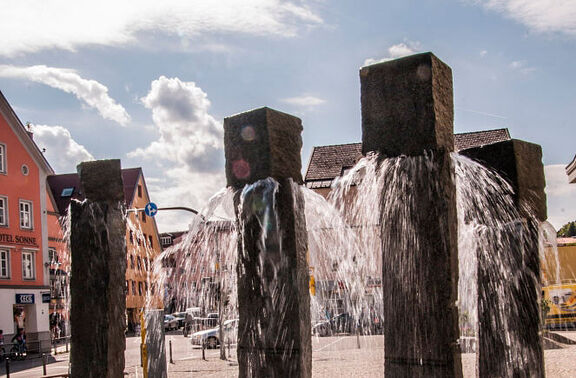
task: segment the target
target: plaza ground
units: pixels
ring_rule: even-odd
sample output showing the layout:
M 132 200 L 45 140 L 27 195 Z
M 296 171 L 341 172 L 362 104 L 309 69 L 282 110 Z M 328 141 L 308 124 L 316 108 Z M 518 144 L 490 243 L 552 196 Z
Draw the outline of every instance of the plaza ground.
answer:
M 360 337 L 360 348 L 358 348 L 358 339 L 354 336 L 332 336 L 334 337 L 312 338 L 313 354 L 313 376 L 325 378 L 332 377 L 383 377 L 383 336 L 372 336 Z M 236 357 L 236 351 L 233 346 L 227 354 L 228 360 L 224 361 L 219 358 L 220 350 L 205 350 L 206 360 L 202 360 L 202 350 L 197 346 L 192 346 L 187 338 L 182 337 L 181 332 L 173 331 L 166 335 L 166 348 L 172 340 L 173 364 L 168 363 L 168 374 L 170 378 L 192 377 L 238 377 L 238 368 Z M 566 345 L 563 349 L 545 350 L 546 377 L 576 377 L 576 364 L 574 360 L 576 353 L 576 345 Z M 127 337 L 126 342 L 126 371 L 130 377 L 142 377 L 139 351 L 140 337 Z M 15 378 L 42 377 L 41 359 L 37 358 L 12 362 L 10 376 Z M 48 375 L 67 373 L 69 353 L 64 353 L 65 346 L 59 348 L 62 353 L 49 357 L 47 368 Z M 463 354 L 464 377 L 475 377 L 475 353 Z M 576 341 L 576 331 L 558 333 Z M 5 374 L 5 367 L 1 366 L 0 374 Z

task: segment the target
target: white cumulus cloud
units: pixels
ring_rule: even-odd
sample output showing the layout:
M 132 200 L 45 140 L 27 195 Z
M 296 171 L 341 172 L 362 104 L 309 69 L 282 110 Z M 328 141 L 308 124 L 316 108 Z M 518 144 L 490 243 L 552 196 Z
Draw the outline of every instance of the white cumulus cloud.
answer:
M 222 126 L 208 112 L 210 104 L 206 93 L 193 82 L 184 82 L 177 78 L 167 78 L 163 76 L 153 81 L 149 93 L 142 99 L 142 103 L 148 108 L 152 110 L 152 116 L 159 133 L 159 139 L 144 148 L 140 148 L 130 153 L 129 157 L 138 157 L 160 161 L 168 161 L 187 168 L 192 171 L 212 171 L 217 167 L 222 166 L 223 150 L 223 133 Z
M 73 94 L 80 100 L 90 107 L 95 108 L 103 118 L 114 121 L 122 125 L 126 125 L 130 121 L 130 117 L 125 108 L 109 96 L 107 87 L 97 81 L 83 78 L 74 70 L 70 69 L 50 67 L 43 65 L 39 65 L 23 67 L 10 65 L 0 65 L 0 77 L 24 79 L 43 84 Z
M 525 25 L 530 29 L 537 32 L 558 32 L 570 35 L 576 36 L 576 1 L 572 0 L 477 0 L 474 2 L 482 4 L 485 8 L 499 12 L 505 16 Z
M 161 206 L 189 206 L 200 210 L 214 193 L 225 185 L 224 171 L 223 126 L 209 112 L 210 102 L 206 93 L 193 82 L 182 81 L 178 78 L 169 78 L 162 76 L 158 79 L 153 81 L 149 93 L 141 99 L 143 104 L 152 111 L 152 118 L 159 134 L 158 138 L 146 147 L 137 149 L 129 153 L 127 157 L 153 161 L 160 168 L 162 173 L 152 177 L 150 188 L 152 198 Z M 191 220 L 187 214 L 174 214 L 158 220 L 160 228 L 166 229 L 167 225 L 173 228 L 181 228 Z
M 566 223 L 576 219 L 576 184 L 569 184 L 568 177 L 565 170 L 565 165 L 549 165 L 544 167 L 545 171 L 546 185 L 546 189 L 549 221 L 557 230 Z
M 369 58 L 364 61 L 364 66 L 370 65 L 395 59 L 414 54 L 421 50 L 420 42 L 414 42 L 408 41 L 393 45 L 388 48 L 388 56 L 381 58 Z
M 94 160 L 92 154 L 83 146 L 77 143 L 72 137 L 68 129 L 61 126 L 35 125 L 31 125 L 31 129 L 34 135 L 34 140 L 40 149 L 44 151 L 44 155 L 56 173 L 62 173 L 75 172 L 77 164 L 84 161 Z
M 202 34 L 229 33 L 238 33 L 250 35 L 292 37 L 302 27 L 322 24 L 322 20 L 306 2 L 296 1 L 272 0 L 128 0 L 119 1 L 111 0 L 90 1 L 84 0 L 54 0 L 40 3 L 36 0 L 4 0 L 0 14 L 0 33 L 3 37 L 0 55 L 13 56 L 52 48 L 74 50 L 84 46 L 95 45 L 120 46 L 136 42 L 146 33 L 173 36 L 180 38 L 194 38 Z

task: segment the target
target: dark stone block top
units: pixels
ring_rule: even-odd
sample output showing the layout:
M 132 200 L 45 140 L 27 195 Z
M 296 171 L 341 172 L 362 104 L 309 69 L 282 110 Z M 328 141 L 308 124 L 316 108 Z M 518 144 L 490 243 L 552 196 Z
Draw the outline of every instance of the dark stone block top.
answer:
M 425 53 L 364 67 L 360 70 L 361 90 L 363 145 L 363 155 L 375 150 L 388 157 L 403 155 L 413 156 L 422 155 L 424 150 L 434 150 L 443 149 L 447 151 L 454 151 L 453 126 L 452 73 L 450 68 L 431 53 Z
M 296 117 L 265 107 L 228 117 L 224 119 L 224 130 L 227 185 L 238 188 L 261 179 L 272 177 L 276 179 L 291 178 L 296 182 L 302 183 L 301 168 L 301 155 L 302 142 L 301 135 L 302 129 L 301 120 Z
M 533 213 L 536 218 L 542 221 L 547 219 L 546 196 L 544 189 L 545 187 L 545 180 L 542 159 L 542 151 L 540 145 L 535 144 L 515 139 L 460 151 L 460 154 L 467 156 L 495 170 L 500 174 L 509 182 L 516 194 L 516 200 L 518 204 L 527 206 Z
M 83 162 L 76 167 L 79 175 L 83 193 L 86 198 L 92 201 L 108 201 L 106 202 L 124 201 L 124 197 L 123 184 L 121 172 L 121 164 L 119 159 L 114 159 L 110 160 L 103 160 Z

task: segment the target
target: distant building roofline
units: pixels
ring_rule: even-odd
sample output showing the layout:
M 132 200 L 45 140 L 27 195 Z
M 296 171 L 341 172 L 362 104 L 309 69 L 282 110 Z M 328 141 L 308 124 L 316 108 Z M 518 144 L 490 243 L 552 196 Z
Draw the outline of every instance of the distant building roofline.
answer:
M 573 159 L 566 167 L 566 171 L 570 183 L 576 183 L 576 154 Z

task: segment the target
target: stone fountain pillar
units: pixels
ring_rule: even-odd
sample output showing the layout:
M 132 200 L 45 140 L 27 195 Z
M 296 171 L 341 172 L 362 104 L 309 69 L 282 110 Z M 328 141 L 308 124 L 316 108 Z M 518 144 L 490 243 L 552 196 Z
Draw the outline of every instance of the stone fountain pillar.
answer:
M 544 173 L 541 146 L 519 140 L 511 140 L 461 151 L 461 154 L 477 160 L 486 167 L 496 170 L 511 186 L 514 192 L 514 200 L 521 218 L 511 230 L 496 230 L 496 232 L 506 232 L 506 237 L 512 239 L 513 251 L 489 251 L 497 257 L 487 256 L 487 252 L 479 251 L 478 258 L 478 340 L 477 365 L 479 377 L 510 376 L 545 377 L 543 349 L 539 334 L 540 326 L 539 294 L 540 288 L 540 266 L 538 232 L 538 223 L 546 220 L 547 216 Z M 508 264 L 505 271 L 511 273 L 506 282 L 495 283 L 491 273 L 495 270 L 492 264 Z M 508 296 L 502 299 L 495 291 L 499 285 L 505 285 Z
M 301 135 L 302 128 L 300 119 L 268 108 L 261 108 L 224 119 L 227 184 L 236 190 L 235 201 L 239 234 L 238 243 L 238 302 L 239 314 L 238 355 L 239 377 L 311 377 L 311 330 L 308 263 L 306 258 L 307 238 L 303 196 L 293 183 L 302 184 L 300 155 L 302 146 Z M 270 177 L 278 182 L 277 192 L 267 190 L 271 181 L 259 181 Z
M 360 70 L 362 115 L 363 153 L 378 152 L 382 159 L 398 157 L 402 155 L 433 161 L 432 168 L 424 175 L 408 183 L 409 195 L 415 205 L 409 215 L 410 231 L 401 226 L 402 219 L 390 219 L 391 209 L 385 198 L 381 198 L 384 308 L 385 377 L 462 377 L 462 372 L 458 342 L 458 314 L 456 305 L 458 280 L 457 219 L 454 174 L 454 168 L 449 154 L 454 150 L 453 133 L 452 70 L 430 52 L 364 67 Z M 399 195 L 394 201 L 405 201 Z
M 103 160 L 81 163 L 77 168 L 80 179 L 81 189 L 87 199 L 83 202 L 72 201 L 70 205 L 71 223 L 70 245 L 72 258 L 70 287 L 71 295 L 71 377 L 86 378 L 95 377 L 122 377 L 125 363 L 124 355 L 125 347 L 125 279 L 126 265 L 125 222 L 123 214 L 124 196 L 120 160 Z

